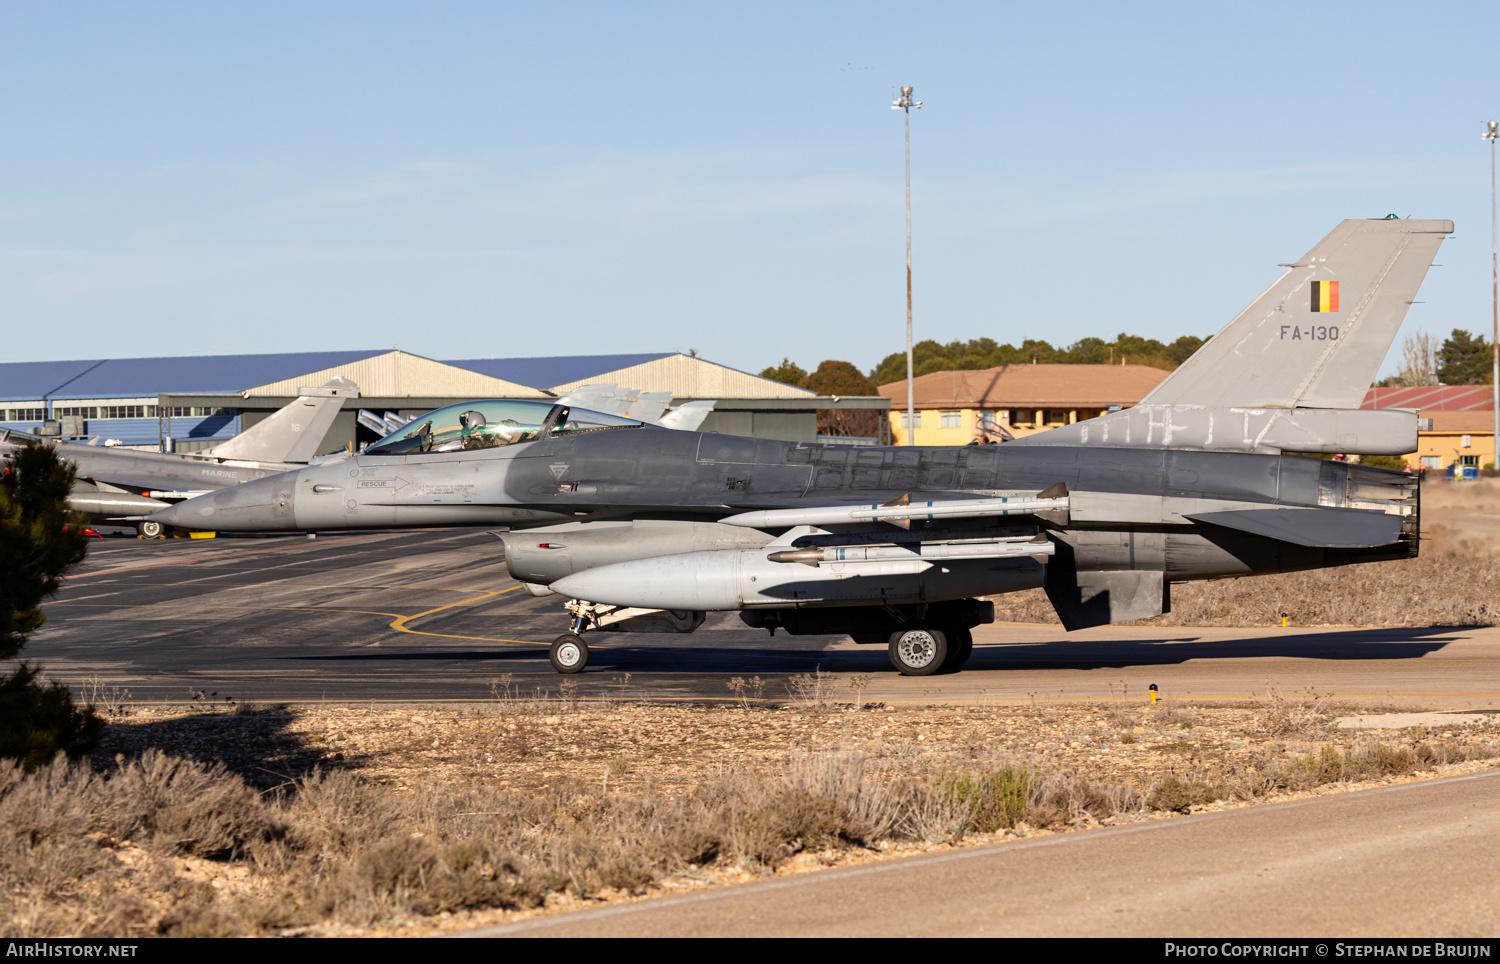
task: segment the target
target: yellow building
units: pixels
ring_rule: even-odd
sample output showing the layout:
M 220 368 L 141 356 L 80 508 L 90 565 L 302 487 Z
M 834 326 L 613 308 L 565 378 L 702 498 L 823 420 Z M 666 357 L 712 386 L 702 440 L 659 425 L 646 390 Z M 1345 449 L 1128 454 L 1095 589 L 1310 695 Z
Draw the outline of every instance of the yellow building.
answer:
M 1429 471 L 1444 471 L 1455 462 L 1463 466 L 1492 467 L 1496 461 L 1493 428 L 1493 414 L 1491 410 L 1475 411 L 1423 411 L 1421 417 L 1431 419 L 1432 427 L 1418 432 L 1419 450 L 1407 457 L 1408 467 L 1414 470 L 1420 465 L 1425 465 Z
M 935 372 L 914 379 L 915 419 L 914 442 L 923 445 L 965 445 L 975 440 L 996 440 L 993 426 L 1001 426 L 1016 438 L 1101 415 L 1115 407 L 1131 408 L 1171 373 L 1165 370 L 1143 365 L 1096 365 L 1054 364 L 1046 365 L 1010 365 L 984 370 Z M 892 443 L 905 445 L 914 430 L 907 427 L 907 388 L 905 380 L 880 386 L 879 393 L 891 399 Z
M 1408 468 L 1413 471 L 1424 465 L 1429 472 L 1442 472 L 1455 463 L 1482 468 L 1496 464 L 1494 429 L 1493 387 L 1489 385 L 1473 386 L 1428 386 L 1385 388 L 1372 388 L 1366 397 L 1363 407 L 1367 409 L 1384 408 L 1416 409 L 1420 419 L 1430 420 L 1431 427 L 1422 427 L 1418 433 L 1418 450 L 1405 456 Z

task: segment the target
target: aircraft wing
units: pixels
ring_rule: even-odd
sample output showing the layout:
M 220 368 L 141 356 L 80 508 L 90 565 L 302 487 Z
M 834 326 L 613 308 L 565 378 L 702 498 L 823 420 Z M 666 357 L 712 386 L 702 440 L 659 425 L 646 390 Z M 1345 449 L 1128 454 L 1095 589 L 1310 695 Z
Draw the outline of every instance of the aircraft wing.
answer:
M 1312 508 L 1276 508 L 1231 510 L 1192 514 L 1185 517 L 1194 521 L 1208 523 L 1303 546 L 1327 548 L 1357 548 L 1389 545 L 1398 541 L 1404 518 L 1375 510 L 1323 507 Z

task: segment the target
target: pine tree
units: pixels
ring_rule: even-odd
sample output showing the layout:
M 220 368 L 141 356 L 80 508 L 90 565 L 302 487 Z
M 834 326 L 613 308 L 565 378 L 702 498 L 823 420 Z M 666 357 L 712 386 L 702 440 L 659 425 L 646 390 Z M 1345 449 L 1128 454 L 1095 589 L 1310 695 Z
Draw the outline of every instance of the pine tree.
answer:
M 64 575 L 83 561 L 88 544 L 79 519 L 66 502 L 74 480 L 74 469 L 49 446 L 32 444 L 18 448 L 0 463 L 0 659 L 17 659 L 28 638 L 46 621 L 40 604 L 59 590 Z M 16 759 L 29 768 L 46 764 L 60 751 L 76 756 L 95 745 L 103 724 L 90 707 L 77 709 L 67 688 L 54 681 L 45 685 L 37 680 L 39 670 L 22 663 L 9 675 L 0 679 L 0 756 Z
M 1474 385 L 1489 384 L 1492 377 L 1492 363 L 1491 346 L 1483 335 L 1476 337 L 1466 330 L 1454 329 L 1438 351 L 1438 378 L 1445 385 Z

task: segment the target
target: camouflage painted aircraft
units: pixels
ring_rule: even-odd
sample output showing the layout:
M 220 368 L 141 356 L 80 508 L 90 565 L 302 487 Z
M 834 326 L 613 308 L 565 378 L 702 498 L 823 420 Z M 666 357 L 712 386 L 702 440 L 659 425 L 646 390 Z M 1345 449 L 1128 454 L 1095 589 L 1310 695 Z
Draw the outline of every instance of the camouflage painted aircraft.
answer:
M 183 499 L 249 480 L 263 478 L 301 467 L 312 460 L 345 399 L 359 396 L 357 384 L 338 376 L 315 388 L 298 388 L 300 397 L 238 435 L 214 447 L 194 453 L 163 453 L 47 439 L 27 432 L 0 428 L 0 454 L 17 445 L 49 443 L 76 466 L 78 479 L 69 495 L 70 506 L 95 522 L 135 523 L 140 534 L 153 539 L 163 534 L 162 523 L 144 518 L 172 504 L 168 499 Z
M 970 655 L 972 626 L 994 619 L 987 595 L 1043 587 L 1069 631 L 1169 612 L 1173 582 L 1303 570 L 1412 556 L 1418 551 L 1418 487 L 1406 473 L 1288 453 L 1406 454 L 1416 449 L 1416 412 L 1359 408 L 1451 221 L 1381 219 L 1344 221 L 1137 406 L 1001 445 L 954 447 L 846 447 L 673 431 L 551 402 L 493 400 L 452 406 L 416 419 L 357 456 L 251 482 L 179 504 L 151 518 L 176 526 L 224 530 L 320 530 L 400 526 L 501 525 L 508 570 L 534 593 L 563 595 L 572 625 L 551 647 L 552 664 L 562 674 L 583 670 L 589 653 L 584 631 L 692 632 L 710 611 L 739 611 L 747 625 L 797 634 L 847 633 L 858 643 L 885 645 L 897 670 L 914 676 L 957 669 Z

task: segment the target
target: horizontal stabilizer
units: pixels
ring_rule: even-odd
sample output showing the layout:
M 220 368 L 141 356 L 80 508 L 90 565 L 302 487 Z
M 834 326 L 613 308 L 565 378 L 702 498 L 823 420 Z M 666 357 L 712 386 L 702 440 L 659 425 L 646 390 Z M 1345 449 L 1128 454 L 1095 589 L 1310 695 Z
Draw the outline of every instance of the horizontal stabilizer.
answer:
M 1327 548 L 1354 548 L 1390 545 L 1398 541 L 1404 517 L 1373 510 L 1336 508 L 1282 508 L 1232 510 L 1192 514 L 1184 516 L 1194 521 L 1208 523 L 1303 546 Z

